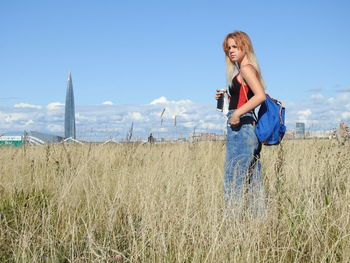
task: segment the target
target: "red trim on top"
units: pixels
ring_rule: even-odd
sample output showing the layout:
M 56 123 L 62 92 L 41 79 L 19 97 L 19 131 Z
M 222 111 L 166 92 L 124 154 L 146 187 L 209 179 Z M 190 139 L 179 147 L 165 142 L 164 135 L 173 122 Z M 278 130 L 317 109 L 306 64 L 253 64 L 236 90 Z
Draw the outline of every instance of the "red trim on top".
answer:
M 244 89 L 246 90 L 246 94 L 248 94 L 248 87 L 247 87 L 243 85 L 241 85 L 240 88 L 239 93 L 239 97 L 237 105 L 237 109 L 239 108 L 247 102 L 246 96 L 245 96 L 243 88 Z
M 237 81 L 240 85 L 239 94 L 239 98 L 237 104 L 237 109 L 239 108 L 247 102 L 247 98 L 245 94 L 247 94 L 248 97 L 248 93 L 249 89 L 247 85 L 242 84 L 242 82 L 238 80 L 238 75 L 240 75 L 240 72 L 237 76 Z M 243 90 L 244 88 L 246 92 L 244 94 L 244 90 Z M 242 80 L 244 79 L 241 76 Z

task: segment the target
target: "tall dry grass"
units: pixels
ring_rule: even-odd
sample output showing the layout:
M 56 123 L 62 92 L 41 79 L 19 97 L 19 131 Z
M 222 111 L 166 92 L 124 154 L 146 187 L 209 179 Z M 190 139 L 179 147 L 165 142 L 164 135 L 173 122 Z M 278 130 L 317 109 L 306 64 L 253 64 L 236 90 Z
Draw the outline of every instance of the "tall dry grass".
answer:
M 329 141 L 310 140 L 306 141 L 285 141 L 281 147 L 263 147 L 262 158 L 264 183 L 268 206 L 268 218 L 259 218 L 250 214 L 239 217 L 228 218 L 224 209 L 222 184 L 224 155 L 224 144 L 220 142 L 189 144 L 185 143 L 160 145 L 51 145 L 43 147 L 0 148 L 0 262 L 350 262 L 350 188 L 349 179 L 350 171 L 349 148 L 338 146 Z

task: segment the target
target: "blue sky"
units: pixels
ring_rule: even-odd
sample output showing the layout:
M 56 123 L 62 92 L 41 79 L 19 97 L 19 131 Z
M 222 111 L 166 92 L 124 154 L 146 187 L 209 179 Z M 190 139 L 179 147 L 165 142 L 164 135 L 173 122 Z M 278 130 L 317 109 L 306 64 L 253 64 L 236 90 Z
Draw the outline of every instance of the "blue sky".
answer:
M 40 119 L 37 114 L 47 111 L 53 103 L 64 103 L 68 72 L 72 72 L 77 112 L 81 109 L 92 118 L 106 107 L 103 102 L 108 101 L 112 103 L 116 114 L 122 114 L 119 109 L 134 106 L 134 113 L 147 114 L 152 101 L 165 97 L 160 108 L 170 102 L 174 104 L 186 101 L 196 105 L 200 120 L 201 108 L 212 109 L 215 115 L 214 92 L 216 88 L 223 88 L 225 84 L 225 70 L 222 40 L 226 34 L 238 29 L 247 32 L 252 39 L 267 87 L 267 92 L 287 105 L 287 123 L 291 129 L 297 120 L 306 122 L 309 127 L 320 128 L 332 128 L 341 120 L 350 121 L 350 85 L 349 72 L 350 20 L 348 16 L 350 9 L 350 1 L 271 1 L 65 1 L 14 1 L 0 2 L 0 76 L 0 116 L 1 132 L 8 130 L 39 129 L 59 133 L 63 117 L 55 124 L 48 118 Z M 34 112 L 30 116 L 14 117 L 28 109 Z M 212 124 L 220 122 L 223 118 L 219 117 Z M 181 110 L 171 113 L 182 115 Z M 86 129 L 81 123 L 80 130 Z M 146 117 L 140 117 L 139 123 Z M 52 125 L 57 125 L 53 130 Z

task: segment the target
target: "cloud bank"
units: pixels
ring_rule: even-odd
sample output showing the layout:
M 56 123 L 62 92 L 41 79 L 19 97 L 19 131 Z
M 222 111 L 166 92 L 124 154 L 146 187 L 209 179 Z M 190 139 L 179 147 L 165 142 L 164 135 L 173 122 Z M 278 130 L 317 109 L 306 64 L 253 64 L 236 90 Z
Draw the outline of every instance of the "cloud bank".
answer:
M 111 137 L 119 139 L 124 139 L 132 124 L 134 138 L 145 140 L 151 131 L 157 138 L 163 138 L 167 139 L 181 137 L 188 137 L 189 133 L 213 132 L 221 134 L 225 132 L 226 120 L 225 115 L 216 111 L 216 104 L 214 100 L 212 104 L 201 104 L 188 100 L 171 101 L 164 97 L 160 97 L 144 105 L 130 105 L 116 104 L 108 101 L 95 105 L 76 105 L 76 117 L 77 137 L 83 140 L 103 141 Z M 304 122 L 307 129 L 324 130 L 335 128 L 341 120 L 350 123 L 350 92 L 340 92 L 332 97 L 326 97 L 320 93 L 311 94 L 309 98 L 298 101 L 282 102 L 286 108 L 286 121 L 287 129 L 295 129 L 295 122 Z M 63 136 L 64 128 L 64 104 L 60 102 L 53 102 L 43 106 L 24 103 L 19 103 L 9 107 L 0 107 L 0 133 L 22 132 L 34 130 Z
M 106 101 L 97 105 L 77 105 L 75 110 L 76 112 L 76 121 L 77 137 L 83 140 L 102 141 L 112 137 L 120 139 L 124 139 L 132 124 L 134 138 L 145 140 L 151 131 L 158 138 L 163 138 L 167 139 L 181 137 L 186 137 L 193 132 L 212 132 L 223 133 L 225 125 L 225 116 L 215 110 L 215 103 L 212 105 L 206 105 L 195 103 L 189 100 L 171 101 L 164 97 L 160 97 L 144 105 L 131 105 L 115 104 L 110 101 Z M 31 131 L 32 130 L 59 135 L 63 135 L 64 131 L 64 104 L 59 102 L 53 102 L 43 106 L 21 103 L 17 104 L 12 107 L 0 108 L 0 133 Z

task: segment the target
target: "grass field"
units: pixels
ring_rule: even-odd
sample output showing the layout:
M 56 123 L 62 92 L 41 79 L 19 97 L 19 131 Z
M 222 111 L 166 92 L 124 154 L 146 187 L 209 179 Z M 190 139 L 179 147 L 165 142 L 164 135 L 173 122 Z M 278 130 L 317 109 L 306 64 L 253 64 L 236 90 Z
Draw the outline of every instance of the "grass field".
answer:
M 223 200 L 223 166 L 225 150 L 223 142 L 184 143 L 151 145 L 130 144 L 106 145 L 51 145 L 40 147 L 0 148 L 0 262 L 350 262 L 350 166 L 349 147 L 339 146 L 329 140 L 300 140 L 296 141 L 285 141 L 282 146 L 263 147 L 262 158 L 264 183 L 268 207 L 268 218 L 261 218 L 248 214 L 242 217 L 226 218 Z

